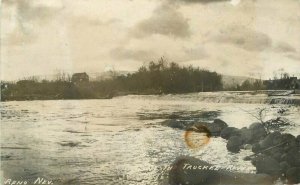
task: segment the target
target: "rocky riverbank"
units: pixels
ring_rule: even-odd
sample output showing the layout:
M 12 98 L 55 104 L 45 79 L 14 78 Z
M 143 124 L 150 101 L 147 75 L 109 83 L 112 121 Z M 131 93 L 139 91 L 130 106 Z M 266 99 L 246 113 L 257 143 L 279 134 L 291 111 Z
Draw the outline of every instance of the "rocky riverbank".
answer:
M 275 119 L 260 123 L 259 122 L 251 124 L 250 126 L 239 129 L 234 127 L 229 127 L 227 123 L 219 119 L 216 119 L 211 122 L 191 122 L 175 119 L 170 119 L 162 122 L 162 125 L 183 130 L 190 130 L 190 128 L 201 130 L 204 126 L 209 130 L 209 134 L 204 133 L 210 137 L 221 137 L 227 140 L 226 146 L 228 151 L 238 155 L 241 149 L 252 150 L 254 154 L 245 158 L 245 160 L 251 160 L 251 162 L 256 168 L 257 174 L 265 174 L 271 177 L 273 181 L 280 179 L 285 183 L 291 183 L 293 184 L 300 183 L 300 134 L 296 137 L 290 134 L 280 132 L 278 128 L 289 124 L 281 120 Z
M 169 171 L 169 175 L 168 182 L 163 184 L 176 185 L 180 184 L 185 185 L 191 184 L 196 185 L 272 185 L 273 181 L 271 176 L 266 174 L 256 174 L 236 173 L 221 169 L 217 170 L 212 170 L 212 165 L 206 162 L 193 157 L 185 156 L 181 156 L 176 159 L 171 166 L 172 166 L 171 170 Z

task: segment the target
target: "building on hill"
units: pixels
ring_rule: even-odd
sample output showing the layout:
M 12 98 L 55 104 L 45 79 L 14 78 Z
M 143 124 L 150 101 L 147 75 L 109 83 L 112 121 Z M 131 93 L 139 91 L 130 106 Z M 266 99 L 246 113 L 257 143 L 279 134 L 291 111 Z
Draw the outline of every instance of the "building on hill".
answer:
M 89 77 L 87 73 L 85 72 L 81 73 L 75 73 L 72 75 L 72 79 L 70 80 L 74 83 L 87 82 L 89 82 Z

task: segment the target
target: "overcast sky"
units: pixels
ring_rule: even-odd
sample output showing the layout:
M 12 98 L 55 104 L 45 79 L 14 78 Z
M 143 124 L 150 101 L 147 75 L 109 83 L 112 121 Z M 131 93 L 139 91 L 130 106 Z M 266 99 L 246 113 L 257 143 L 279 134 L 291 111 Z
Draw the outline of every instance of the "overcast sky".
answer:
M 170 61 L 174 61 L 184 65 L 192 65 L 230 75 L 252 76 L 266 78 L 273 76 L 273 72 L 282 68 L 287 72 L 300 77 L 300 0 L 180 0 L 2 0 L 1 11 L 1 76 L 2 80 L 15 80 L 24 76 L 37 75 L 49 75 L 58 71 L 75 72 L 102 72 L 109 69 L 133 71 L 143 64 L 163 56 Z

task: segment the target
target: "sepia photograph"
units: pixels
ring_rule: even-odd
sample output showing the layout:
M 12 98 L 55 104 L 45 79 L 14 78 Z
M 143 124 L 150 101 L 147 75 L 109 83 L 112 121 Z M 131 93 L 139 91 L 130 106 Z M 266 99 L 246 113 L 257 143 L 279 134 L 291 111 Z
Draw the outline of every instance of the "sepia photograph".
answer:
M 300 184 L 300 0 L 16 0 L 0 0 L 0 101 L 0 185 L 289 185 Z

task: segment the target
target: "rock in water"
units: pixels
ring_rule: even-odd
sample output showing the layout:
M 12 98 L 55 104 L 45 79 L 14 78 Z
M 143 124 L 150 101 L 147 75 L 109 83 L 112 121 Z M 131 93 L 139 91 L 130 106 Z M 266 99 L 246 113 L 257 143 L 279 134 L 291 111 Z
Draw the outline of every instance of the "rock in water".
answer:
M 234 136 L 230 137 L 226 146 L 229 151 L 232 152 L 236 153 L 240 151 L 240 148 L 243 143 L 242 140 L 242 138 L 238 136 Z
M 213 123 L 217 125 L 222 129 L 226 128 L 227 126 L 228 128 L 228 124 L 222 120 L 218 119 L 215 119 Z
M 275 178 L 278 178 L 281 174 L 281 168 L 279 162 L 278 162 L 274 159 L 271 157 L 264 155 L 260 155 L 252 160 L 252 164 L 256 167 L 257 173 L 261 173 L 270 175 Z
M 176 119 L 172 119 L 170 120 L 166 120 L 161 123 L 164 127 L 165 126 L 173 128 L 181 129 L 185 129 L 187 128 L 189 124 L 183 121 L 175 120 Z
M 243 149 L 250 150 L 252 150 L 252 145 L 250 144 L 245 144 L 244 146 L 243 144 Z
M 284 133 L 286 134 L 282 134 L 281 139 L 282 139 L 282 143 L 286 143 L 283 145 L 283 149 L 287 152 L 296 148 L 297 148 L 297 141 L 295 137 L 296 136 L 290 135 L 292 134 L 288 134 Z
M 291 166 L 285 161 L 281 162 L 280 161 L 281 172 L 285 174 L 290 167 L 291 169 Z
M 221 132 L 224 128 L 228 127 L 227 123 L 219 119 L 215 119 L 213 123 L 207 125 L 208 129 L 209 129 L 213 136 L 220 136 Z
M 198 127 L 199 126 L 203 126 L 207 128 L 210 132 L 212 136 L 220 136 L 222 130 L 228 126 L 225 122 L 219 119 L 215 119 L 214 122 L 211 123 L 207 122 L 190 122 L 182 120 L 172 119 L 170 120 L 166 120 L 161 123 L 163 126 L 167 126 L 173 128 L 183 129 L 184 130 L 194 126 Z
M 220 184 L 220 176 L 218 172 L 217 171 L 209 170 L 202 170 L 198 168 L 204 166 L 210 166 L 208 165 L 210 164 L 192 157 L 180 157 L 172 164 L 171 169 L 169 172 L 169 184 L 172 185 L 178 185 L 180 184 L 185 185 L 189 184 L 200 185 L 209 185 Z
M 293 167 L 295 168 L 291 168 L 287 170 L 286 175 L 288 182 L 292 184 L 296 184 L 300 183 L 300 167 Z
M 252 145 L 252 152 L 257 154 L 258 153 L 261 151 L 261 148 L 259 143 L 256 143 Z
M 232 136 L 238 135 L 239 134 L 239 130 L 237 128 L 231 127 L 228 127 L 224 128 L 221 132 L 221 134 L 220 134 L 223 139 L 227 139 L 227 140 Z
M 206 127 L 208 129 L 212 136 L 220 136 L 220 134 L 223 128 L 223 126 L 218 123 L 214 123 L 213 121 L 213 123 L 203 122 L 196 122 L 198 123 L 191 124 L 191 126 L 200 127 Z
M 265 149 L 269 148 L 277 144 L 283 143 L 279 140 L 281 140 L 281 133 L 279 132 L 274 132 L 270 134 L 263 140 L 258 143 L 260 143 L 260 147 L 262 150 Z
M 297 146 L 300 147 L 300 136 L 299 134 L 296 138 Z
M 256 142 L 264 138 L 267 134 L 267 133 L 264 127 L 261 123 L 254 123 L 249 126 L 249 130 L 251 131 L 252 135 L 251 142 L 253 142 L 251 143 Z
M 281 161 L 285 161 L 292 166 L 297 167 L 299 167 L 300 165 L 300 160 L 299 155 L 300 157 L 300 151 L 296 149 L 290 151 L 286 153 L 284 153 L 281 157 Z
M 243 143 L 247 144 L 251 144 L 253 139 L 253 132 L 249 129 L 245 128 L 241 128 L 243 129 L 240 129 L 240 135 Z

